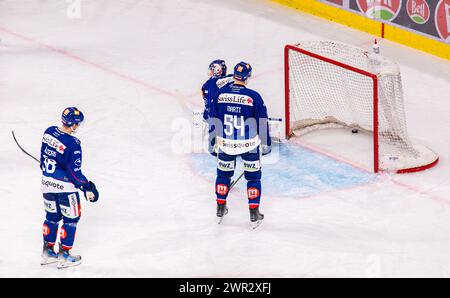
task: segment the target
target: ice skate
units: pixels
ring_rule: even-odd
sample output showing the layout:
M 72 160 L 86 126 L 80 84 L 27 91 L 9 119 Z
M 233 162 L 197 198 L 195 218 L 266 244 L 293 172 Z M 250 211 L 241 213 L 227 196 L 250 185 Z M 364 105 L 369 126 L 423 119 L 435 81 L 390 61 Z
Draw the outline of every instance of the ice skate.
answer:
M 73 267 L 81 264 L 81 256 L 77 255 L 72 255 L 69 250 L 64 250 L 60 244 L 60 248 L 58 256 L 58 264 L 56 268 L 61 269 L 69 267 Z
M 252 225 L 252 229 L 256 229 L 262 222 L 262 221 L 264 218 L 264 214 L 261 214 L 259 211 L 259 207 L 255 208 L 251 208 L 249 209 L 250 213 L 250 220 Z
M 41 265 L 45 265 L 52 264 L 58 262 L 58 255 L 54 250 L 54 246 L 50 246 L 48 242 L 46 241 L 44 241 L 43 250 L 41 256 L 42 258 L 40 263 Z
M 226 205 L 227 204 L 217 204 L 217 214 L 216 212 L 218 219 L 218 224 L 222 224 L 221 223 L 223 220 L 224 216 L 228 213 L 228 209 Z

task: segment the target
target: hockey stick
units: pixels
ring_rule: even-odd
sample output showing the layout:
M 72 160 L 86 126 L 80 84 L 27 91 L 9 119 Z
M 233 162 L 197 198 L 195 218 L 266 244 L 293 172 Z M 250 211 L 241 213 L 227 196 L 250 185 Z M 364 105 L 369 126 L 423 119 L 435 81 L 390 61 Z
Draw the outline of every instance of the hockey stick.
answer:
M 232 181 L 229 189 L 231 190 L 243 176 L 245 172 L 244 170 L 236 180 Z M 269 118 L 269 121 L 274 122 L 281 122 L 284 120 L 281 118 Z
M 12 131 L 12 135 L 14 139 L 14 140 L 17 145 L 21 150 L 24 153 L 33 159 L 37 162 L 40 163 L 40 161 L 32 155 L 27 152 L 28 151 L 24 150 L 18 142 L 15 136 L 14 131 Z
M 237 179 L 233 181 L 232 182 L 230 186 L 230 192 L 231 190 L 243 176 L 245 172 L 243 171 Z

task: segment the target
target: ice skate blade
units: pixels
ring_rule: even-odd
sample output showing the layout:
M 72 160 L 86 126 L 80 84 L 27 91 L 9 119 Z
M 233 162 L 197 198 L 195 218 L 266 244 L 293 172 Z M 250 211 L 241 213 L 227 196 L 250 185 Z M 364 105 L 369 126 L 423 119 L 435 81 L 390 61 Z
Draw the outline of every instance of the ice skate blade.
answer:
M 227 213 L 225 213 L 224 216 L 220 217 L 218 217 L 218 224 L 221 224 L 222 223 L 224 218 Z
M 59 269 L 63 269 L 71 267 L 74 267 L 79 265 L 83 262 L 80 261 L 82 260 L 75 262 L 60 262 L 57 264 L 57 268 Z
M 221 224 L 226 214 L 227 216 L 228 212 L 228 208 L 226 208 L 223 216 L 222 217 L 218 217 L 218 224 Z
M 58 259 L 54 258 L 48 258 L 46 259 L 42 259 L 40 263 L 41 267 L 42 266 L 53 264 L 58 262 Z
M 262 224 L 262 220 L 259 220 L 255 222 L 252 222 L 252 228 L 253 230 L 257 228 Z

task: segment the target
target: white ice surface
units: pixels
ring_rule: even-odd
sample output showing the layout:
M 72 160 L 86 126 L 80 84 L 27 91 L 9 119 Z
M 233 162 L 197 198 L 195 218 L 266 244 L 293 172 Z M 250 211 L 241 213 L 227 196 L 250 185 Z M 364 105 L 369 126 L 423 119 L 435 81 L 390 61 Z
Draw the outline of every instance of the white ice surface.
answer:
M 0 242 L 0 276 L 50 276 L 235 277 L 450 276 L 450 169 L 449 165 L 450 89 L 450 62 L 388 41 L 381 41 L 382 52 L 400 64 L 404 83 L 408 127 L 411 137 L 436 151 L 442 159 L 436 168 L 425 172 L 400 176 L 382 176 L 378 182 L 344 190 L 328 191 L 309 198 L 264 196 L 261 208 L 266 215 L 263 225 L 255 231 L 250 231 L 244 187 L 238 189 L 229 197 L 230 212 L 221 227 L 215 223 L 214 184 L 191 169 L 188 155 L 175 155 L 172 140 L 178 132 L 170 129 L 177 118 L 191 119 L 191 108 L 201 102 L 199 89 L 206 76 L 206 66 L 215 58 L 225 59 L 230 67 L 242 60 L 252 63 L 255 75 L 249 86 L 261 92 L 272 116 L 283 117 L 283 45 L 303 39 L 333 39 L 360 46 L 370 46 L 373 36 L 262 0 L 148 0 L 82 1 L 81 19 L 70 19 L 66 17 L 67 1 L 22 1 L 4 0 L 0 2 Z M 63 108 L 73 104 L 83 110 L 87 119 L 79 134 L 83 147 L 85 174 L 97 184 L 102 196 L 97 204 L 84 203 L 74 251 L 83 255 L 84 265 L 63 271 L 40 267 L 41 229 L 44 213 L 40 190 L 40 174 L 37 164 L 19 151 L 11 137 L 11 129 L 15 130 L 23 146 L 35 155 L 39 152 L 41 136 L 46 127 L 59 123 L 59 115 Z

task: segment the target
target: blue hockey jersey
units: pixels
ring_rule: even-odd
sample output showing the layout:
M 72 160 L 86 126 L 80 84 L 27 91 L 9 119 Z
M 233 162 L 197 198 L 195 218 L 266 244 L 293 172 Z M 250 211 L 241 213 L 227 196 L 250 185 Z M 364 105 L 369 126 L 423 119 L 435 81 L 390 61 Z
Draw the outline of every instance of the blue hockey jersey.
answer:
M 80 141 L 77 138 L 62 131 L 57 126 L 51 126 L 45 132 L 42 141 L 40 162 L 41 160 L 42 178 L 42 184 L 41 188 L 43 193 L 59 193 L 76 192 L 78 188 L 88 185 L 89 181 L 83 174 L 81 170 L 82 162 L 82 154 Z
M 204 102 L 205 107 L 203 115 L 204 120 L 209 119 L 211 110 L 211 106 L 214 96 L 218 91 L 220 89 L 230 84 L 234 81 L 233 75 L 229 74 L 231 75 L 224 76 L 226 77 L 216 78 L 212 77 L 205 82 L 202 87 L 202 94 Z
M 271 145 L 271 141 L 269 133 L 267 109 L 262 98 L 259 93 L 242 85 L 235 84 L 231 84 L 219 90 L 216 94 L 214 98 L 211 112 L 211 116 L 217 121 L 214 126 L 216 138 L 216 142 L 221 151 L 230 155 L 236 155 L 251 151 L 261 144 L 266 145 Z

